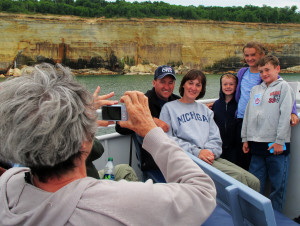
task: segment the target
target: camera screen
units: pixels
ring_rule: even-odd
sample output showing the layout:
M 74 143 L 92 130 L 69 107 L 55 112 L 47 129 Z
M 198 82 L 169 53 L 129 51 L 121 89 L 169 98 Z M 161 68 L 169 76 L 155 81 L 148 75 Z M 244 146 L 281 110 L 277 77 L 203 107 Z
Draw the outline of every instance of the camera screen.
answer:
M 102 107 L 102 119 L 105 120 L 121 120 L 121 107 L 116 107 L 104 106 L 106 107 Z

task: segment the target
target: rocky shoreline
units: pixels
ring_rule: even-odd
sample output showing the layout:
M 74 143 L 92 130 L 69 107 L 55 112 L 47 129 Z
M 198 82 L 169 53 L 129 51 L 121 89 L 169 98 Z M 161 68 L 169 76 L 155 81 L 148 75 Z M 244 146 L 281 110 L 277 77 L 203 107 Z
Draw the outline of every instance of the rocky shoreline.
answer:
M 125 74 L 141 75 L 154 74 L 155 69 L 159 66 L 154 64 L 141 65 L 143 64 L 139 64 L 135 66 L 130 66 L 126 65 L 122 71 L 114 71 L 108 70 L 104 68 L 100 68 L 80 69 L 71 69 L 72 73 L 76 76 L 88 76 L 93 75 L 97 76 L 102 75 Z M 25 69 L 28 70 L 28 66 L 24 65 L 21 70 L 17 68 L 13 69 L 10 69 L 6 75 L 0 74 L 0 78 L 3 78 L 12 76 L 16 77 L 21 75 Z M 281 73 L 300 73 L 300 65 L 281 70 Z M 186 66 L 182 66 L 176 67 L 174 67 L 176 73 L 179 74 L 185 74 L 190 68 Z M 225 72 L 205 71 L 206 74 L 221 74 Z M 231 73 L 237 73 L 238 70 L 230 70 Z
M 279 72 L 284 73 L 300 73 L 300 65 L 298 66 L 296 66 L 285 69 L 283 69 Z

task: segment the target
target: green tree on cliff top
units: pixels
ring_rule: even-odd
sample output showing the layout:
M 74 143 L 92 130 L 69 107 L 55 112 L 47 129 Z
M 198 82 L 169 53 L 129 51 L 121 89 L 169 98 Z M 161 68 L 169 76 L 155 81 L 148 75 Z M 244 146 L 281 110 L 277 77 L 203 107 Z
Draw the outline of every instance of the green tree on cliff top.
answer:
M 128 18 L 169 18 L 191 20 L 204 20 L 227 21 L 250 22 L 279 23 L 300 23 L 300 12 L 297 11 L 297 6 L 287 7 L 282 8 L 265 6 L 261 7 L 249 5 L 242 7 L 221 7 L 213 6 L 209 7 L 199 6 L 185 6 L 171 5 L 167 3 L 157 1 L 153 3 L 149 1 L 141 2 L 135 2 L 131 3 L 124 0 L 116 0 L 116 2 L 108 2 L 104 0 L 19 0 L 0 0 L 0 12 L 35 14 L 33 13 L 66 15 L 74 15 L 84 17 Z

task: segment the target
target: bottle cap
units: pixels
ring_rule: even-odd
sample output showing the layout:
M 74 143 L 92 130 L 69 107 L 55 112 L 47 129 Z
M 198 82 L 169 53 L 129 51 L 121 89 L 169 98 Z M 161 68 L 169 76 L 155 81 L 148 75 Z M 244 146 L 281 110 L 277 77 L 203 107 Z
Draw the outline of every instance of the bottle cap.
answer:
M 113 157 L 109 157 L 108 160 L 109 161 L 113 161 Z

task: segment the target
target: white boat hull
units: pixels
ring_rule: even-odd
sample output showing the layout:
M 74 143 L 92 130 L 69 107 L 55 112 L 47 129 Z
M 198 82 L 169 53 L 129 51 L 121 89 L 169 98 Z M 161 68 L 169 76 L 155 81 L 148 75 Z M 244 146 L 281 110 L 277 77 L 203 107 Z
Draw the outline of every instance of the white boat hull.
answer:
M 131 145 L 131 135 L 124 136 L 117 133 L 113 133 L 96 137 L 101 141 L 105 151 L 102 157 L 95 161 L 94 163 L 97 169 L 103 169 L 109 156 L 114 158 L 114 164 L 128 164 L 132 166 L 136 172 L 139 179 L 142 180 L 142 173 L 138 166 L 138 161 L 136 157 L 136 153 L 135 148 L 133 144 Z M 287 188 L 287 195 L 286 200 L 283 211 L 283 214 L 292 219 L 296 218 L 300 216 L 300 149 L 300 124 L 292 128 L 291 146 L 290 161 L 290 166 L 288 183 Z M 300 105 L 297 103 L 298 113 L 299 111 Z M 130 149 L 132 149 L 132 154 L 130 154 Z M 130 155 L 132 159 L 130 160 Z
M 290 163 L 289 175 L 287 189 L 287 194 L 285 203 L 283 211 L 284 215 L 292 219 L 296 218 L 296 217 L 300 216 L 300 126 L 298 123 L 298 125 L 292 128 L 291 144 Z

